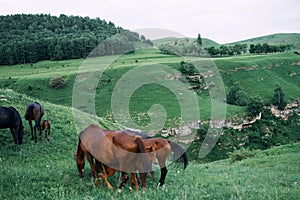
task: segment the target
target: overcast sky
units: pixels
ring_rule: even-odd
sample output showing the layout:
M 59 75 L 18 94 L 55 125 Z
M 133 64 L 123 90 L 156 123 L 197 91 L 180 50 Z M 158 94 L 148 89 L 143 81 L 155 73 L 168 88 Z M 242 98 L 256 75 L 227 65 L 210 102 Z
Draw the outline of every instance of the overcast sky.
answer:
M 145 29 L 154 32 L 160 32 L 157 30 L 148 29 L 153 28 L 165 29 L 179 33 L 185 36 L 196 37 L 199 32 L 203 38 L 208 38 L 222 44 L 251 38 L 276 33 L 300 33 L 300 0 L 251 0 L 247 1 L 239 0 L 152 0 L 69 0 L 0 0 L 0 15 L 7 15 L 20 13 L 33 14 L 41 13 L 54 15 L 67 14 L 65 15 L 87 16 L 94 18 L 98 17 L 112 22 L 116 25 L 130 30 Z

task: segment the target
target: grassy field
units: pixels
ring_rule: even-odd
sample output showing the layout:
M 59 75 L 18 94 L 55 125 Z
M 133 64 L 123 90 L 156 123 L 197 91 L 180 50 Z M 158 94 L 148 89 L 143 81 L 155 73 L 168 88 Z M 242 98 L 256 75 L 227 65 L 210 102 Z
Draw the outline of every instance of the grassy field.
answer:
M 0 104 L 6 106 L 15 106 L 23 118 L 25 111 L 25 105 L 30 102 L 38 101 L 45 107 L 45 115 L 43 119 L 50 119 L 52 123 L 51 141 L 47 143 L 45 138 L 35 144 L 31 139 L 29 125 L 24 121 L 25 134 L 22 147 L 15 148 L 11 134 L 8 130 L 0 130 L 0 199 L 148 199 L 299 199 L 300 195 L 299 180 L 299 143 L 272 149 L 258 154 L 254 157 L 231 164 L 229 160 L 220 161 L 207 164 L 197 164 L 192 162 L 185 172 L 179 172 L 171 167 L 164 188 L 156 188 L 157 180 L 148 179 L 147 193 L 130 193 L 127 186 L 120 195 L 114 190 L 109 190 L 102 185 L 95 187 L 92 178 L 88 176 L 89 167 L 87 164 L 84 179 L 78 177 L 73 153 L 76 149 L 77 141 L 77 133 L 73 119 L 71 106 L 72 102 L 73 86 L 78 70 L 84 64 L 84 59 L 62 61 L 44 61 L 33 64 L 26 64 L 0 67 Z M 299 99 L 300 90 L 299 65 L 300 59 L 298 55 L 292 54 L 276 54 L 272 55 L 231 57 L 227 58 L 214 58 L 211 63 L 218 67 L 226 89 L 237 81 L 249 97 L 259 94 L 267 102 L 272 97 L 276 84 L 280 85 L 285 93 L 287 102 Z M 105 71 L 96 86 L 96 112 L 99 118 L 99 123 L 105 128 L 120 128 L 113 121 L 111 106 L 111 98 L 118 82 L 128 73 L 140 66 L 150 67 L 143 72 L 149 76 L 156 75 L 150 68 L 159 64 L 178 70 L 180 61 L 184 59 L 188 61 L 206 63 L 208 58 L 202 59 L 189 57 L 185 58 L 161 54 L 157 49 L 143 49 L 131 54 L 122 55 L 116 59 L 112 57 L 104 57 L 106 62 L 113 61 Z M 146 84 L 137 89 L 132 94 L 129 104 L 131 115 L 136 122 L 142 124 L 149 122 L 149 115 L 144 115 L 153 104 L 159 104 L 165 107 L 168 119 L 165 128 L 176 126 L 180 117 L 180 103 L 172 91 L 157 84 Z M 210 118 L 211 106 L 211 99 L 208 91 L 195 91 L 199 106 L 201 119 L 206 120 Z M 57 90 L 49 86 L 49 79 L 60 76 L 66 80 L 65 86 Z M 227 117 L 232 117 L 245 111 L 245 107 L 227 105 Z M 119 175 L 110 178 L 112 185 L 117 186 L 119 182 Z M 210 67 L 204 65 L 200 70 L 206 71 Z M 193 113 L 193 107 L 186 109 Z M 160 176 L 157 171 L 156 177 Z
M 48 144 L 44 138 L 36 144 L 31 140 L 29 127 L 24 121 L 25 132 L 24 143 L 16 150 L 10 132 L 6 130 L 0 132 L 1 141 L 0 162 L 0 192 L 0 199 L 7 199 L 130 199 L 253 199 L 299 199 L 300 195 L 299 176 L 300 143 L 280 147 L 259 153 L 254 157 L 230 164 L 229 160 L 225 160 L 207 164 L 199 164 L 191 163 L 185 171 L 177 170 L 171 166 L 167 177 L 165 186 L 161 188 L 156 188 L 157 180 L 149 178 L 147 182 L 148 186 L 146 193 L 137 192 L 131 193 L 127 186 L 120 195 L 116 190 L 108 190 L 103 184 L 98 187 L 94 186 L 92 177 L 88 176 L 89 167 L 87 163 L 84 178 L 78 177 L 73 153 L 76 149 L 77 135 L 72 117 L 70 108 L 40 101 L 46 109 L 46 117 L 54 121 L 52 128 L 51 140 Z M 24 95 L 7 90 L 0 90 L 1 104 L 8 105 L 14 104 L 22 115 L 25 111 L 22 103 L 34 100 Z M 111 183 L 116 187 L 119 182 L 119 175 L 110 178 Z M 157 178 L 160 172 L 156 171 Z
M 300 57 L 296 54 L 275 54 L 255 56 L 245 56 L 209 59 L 211 64 L 217 67 L 222 77 L 226 89 L 238 82 L 249 98 L 258 95 L 262 97 L 266 103 L 270 102 L 273 95 L 276 84 L 280 84 L 285 94 L 286 101 L 294 101 L 299 98 L 300 90 L 300 72 L 299 65 Z M 26 94 L 34 98 L 41 99 L 57 104 L 71 106 L 72 104 L 72 95 L 74 82 L 79 68 L 83 65 L 84 60 L 80 59 L 78 60 L 56 61 L 44 61 L 33 64 L 26 64 L 11 66 L 0 66 L 0 88 L 10 88 L 18 92 Z M 112 61 L 103 74 L 96 88 L 96 107 L 97 115 L 101 117 L 111 116 L 111 97 L 116 85 L 122 76 L 133 69 L 142 66 L 147 68 L 142 76 L 147 77 L 151 71 L 151 67 L 161 64 L 174 69 L 178 69 L 180 61 L 184 60 L 196 62 L 206 62 L 208 59 L 204 58 L 181 57 L 161 54 L 157 49 L 142 49 L 133 54 L 126 54 L 116 58 L 104 57 L 107 61 Z M 153 84 L 142 86 L 134 93 L 130 103 L 133 116 L 137 112 L 144 113 L 156 102 L 164 106 L 168 111 L 168 119 L 173 119 L 178 117 L 179 106 L 177 100 L 168 88 Z M 201 115 L 201 119 L 206 120 L 210 118 L 211 97 L 207 91 L 197 92 L 198 103 Z M 62 88 L 57 90 L 49 86 L 50 79 L 58 76 L 63 77 L 66 81 L 66 85 Z M 232 106 L 227 106 L 227 117 L 232 117 L 246 109 L 242 107 Z M 200 64 L 200 71 L 210 71 L 209 67 L 204 67 Z
M 24 121 L 25 132 L 24 143 L 16 149 L 9 130 L 0 131 L 1 142 L 0 159 L 0 199 L 7 199 L 131 199 L 299 199 L 300 195 L 299 175 L 300 165 L 300 143 L 278 147 L 265 151 L 257 152 L 254 157 L 231 163 L 230 159 L 206 164 L 198 164 L 191 162 L 185 171 L 169 166 L 169 172 L 166 179 L 166 184 L 161 188 L 156 188 L 160 172 L 156 170 L 156 179 L 147 178 L 147 189 L 146 193 L 136 192 L 131 193 L 126 185 L 121 193 L 105 188 L 103 183 L 98 187 L 94 186 L 93 178 L 88 175 L 89 167 L 87 163 L 84 178 L 79 178 L 73 153 L 76 149 L 77 141 L 77 135 L 72 118 L 70 107 L 62 106 L 40 101 L 46 108 L 46 117 L 54 121 L 52 128 L 51 140 L 48 144 L 45 137 L 36 144 L 31 139 L 28 125 Z M 14 104 L 23 116 L 24 110 L 23 104 L 33 100 L 27 96 L 7 90 L 0 90 L 1 104 L 8 105 Z M 118 174 L 109 179 L 115 188 L 121 180 Z

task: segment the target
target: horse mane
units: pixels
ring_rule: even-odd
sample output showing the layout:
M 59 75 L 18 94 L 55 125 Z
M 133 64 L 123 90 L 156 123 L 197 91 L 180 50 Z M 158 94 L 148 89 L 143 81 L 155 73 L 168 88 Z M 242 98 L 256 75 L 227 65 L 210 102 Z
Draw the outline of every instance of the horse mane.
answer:
M 153 137 L 150 137 L 147 133 L 138 131 L 131 130 L 129 129 L 125 129 L 128 131 L 131 133 L 132 133 L 137 136 L 139 136 L 143 139 L 148 139 Z
M 21 126 L 22 124 L 22 120 L 19 113 L 17 109 L 11 106 L 12 107 L 8 107 L 8 109 L 12 110 L 15 114 L 16 117 L 19 118 L 20 122 L 21 120 Z
M 13 111 L 18 113 L 18 111 L 16 110 L 17 109 L 11 106 L 7 108 L 11 109 L 9 110 L 13 110 Z

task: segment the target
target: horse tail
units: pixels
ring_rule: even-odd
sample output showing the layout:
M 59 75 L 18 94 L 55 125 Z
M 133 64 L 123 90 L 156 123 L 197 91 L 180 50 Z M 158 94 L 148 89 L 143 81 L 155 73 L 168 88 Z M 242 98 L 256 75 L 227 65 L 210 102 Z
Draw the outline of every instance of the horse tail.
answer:
M 177 163 L 181 163 L 180 162 L 184 164 L 183 169 L 187 169 L 186 168 L 188 165 L 188 159 L 187 155 L 185 151 L 181 146 L 174 142 L 168 140 L 169 145 L 170 144 L 172 152 L 174 153 L 174 157 L 178 160 L 176 160 Z
M 33 110 L 34 106 L 35 105 L 31 104 L 26 107 L 26 111 L 25 116 L 24 116 L 26 120 L 30 120 L 31 119 L 33 115 Z
M 142 153 L 137 155 L 139 156 L 138 158 L 142 160 L 143 168 L 142 166 L 142 170 L 143 174 L 145 172 L 150 172 L 151 170 L 151 164 L 149 156 L 147 155 L 145 146 L 143 140 L 141 136 L 136 136 L 135 135 L 134 140 L 138 146 L 138 150 L 137 153 Z
M 84 160 L 85 157 L 84 152 L 81 146 L 82 144 L 81 145 L 81 140 L 79 136 L 78 147 L 77 145 L 76 160 L 77 167 L 79 174 L 80 177 L 84 177 L 83 176 L 84 163 L 85 165 Z

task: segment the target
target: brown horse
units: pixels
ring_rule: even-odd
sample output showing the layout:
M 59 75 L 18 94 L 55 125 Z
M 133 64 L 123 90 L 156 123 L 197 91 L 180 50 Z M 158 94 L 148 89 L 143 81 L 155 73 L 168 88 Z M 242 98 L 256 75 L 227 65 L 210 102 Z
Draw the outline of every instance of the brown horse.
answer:
M 188 165 L 188 159 L 187 155 L 185 151 L 181 146 L 174 142 L 167 140 L 163 138 L 150 138 L 152 137 L 143 139 L 144 144 L 146 149 L 146 152 L 151 152 L 151 151 L 155 152 L 161 171 L 161 174 L 158 186 L 162 186 L 164 183 L 168 171 L 166 167 L 166 162 L 167 158 L 171 151 L 173 152 L 173 157 L 177 163 L 183 163 L 183 170 L 184 168 L 185 170 Z M 151 172 L 152 176 L 154 176 L 154 172 Z
M 48 141 L 50 141 L 50 126 L 51 128 L 50 120 L 43 120 L 41 124 L 41 129 L 42 131 L 45 130 L 46 136 Z
M 23 134 L 23 129 L 22 120 L 18 111 L 13 107 L 6 107 L 0 106 L 0 129 L 10 128 L 10 130 L 14 139 L 15 145 L 22 144 Z
M 37 128 L 40 132 L 40 136 L 42 134 L 41 125 L 40 127 L 41 119 L 44 115 L 44 111 L 42 107 L 38 102 L 34 102 L 27 105 L 26 108 L 25 119 L 28 120 L 31 130 L 32 138 L 36 143 L 37 141 L 36 130 Z M 34 128 L 34 132 L 33 133 L 32 120 L 36 121 L 35 122 Z
M 146 151 L 150 157 L 151 163 L 156 163 L 156 157 L 161 170 L 161 174 L 158 186 L 162 186 L 164 184 L 166 176 L 168 172 L 167 168 L 166 167 L 166 161 L 171 151 L 173 152 L 173 157 L 178 164 L 183 164 L 183 170 L 184 168 L 185 170 L 188 165 L 188 158 L 186 153 L 184 149 L 179 145 L 178 144 L 168 140 L 161 138 L 154 138 L 147 136 L 143 133 L 142 136 L 146 138 L 142 139 L 145 146 Z M 96 160 L 97 169 L 97 173 L 98 172 L 102 171 L 102 175 L 106 177 L 112 176 L 116 171 L 117 170 L 111 169 L 111 168 L 104 165 L 100 162 Z M 150 171 L 152 176 L 154 177 L 154 173 L 151 167 Z M 132 185 L 136 184 L 135 180 L 131 180 Z M 141 136 L 140 132 L 137 135 Z M 134 132 L 129 131 L 132 133 L 137 134 Z
M 95 184 L 98 185 L 99 183 L 97 171 L 93 158 L 101 162 L 101 167 L 104 172 L 101 176 L 108 188 L 113 188 L 107 180 L 107 170 L 106 166 L 114 170 L 121 171 L 122 173 L 122 182 L 118 189 L 120 189 L 124 186 L 128 179 L 127 172 L 132 173 L 132 182 L 137 183 L 135 173 L 139 170 L 143 189 L 144 191 L 146 187 L 146 174 L 150 169 L 150 164 L 149 157 L 145 153 L 145 147 L 140 136 L 133 135 L 125 131 L 108 130 L 104 130 L 95 125 L 91 125 L 79 134 L 79 141 L 77 149 L 76 158 L 77 168 L 80 176 L 83 177 L 84 159 L 85 155 L 90 164 L 92 174 L 95 180 Z

